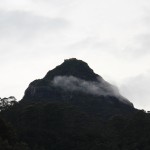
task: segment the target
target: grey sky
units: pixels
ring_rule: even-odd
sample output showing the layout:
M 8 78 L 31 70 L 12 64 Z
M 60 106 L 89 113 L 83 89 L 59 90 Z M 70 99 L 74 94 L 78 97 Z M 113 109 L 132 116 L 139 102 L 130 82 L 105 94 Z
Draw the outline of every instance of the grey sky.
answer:
M 43 77 L 47 71 L 62 63 L 64 59 L 74 57 L 86 61 L 93 68 L 95 72 L 99 74 L 106 80 L 118 86 L 125 97 L 129 98 L 131 102 L 133 102 L 136 107 L 143 109 L 150 110 L 150 104 L 149 100 L 150 96 L 150 83 L 149 73 L 150 67 L 150 1 L 148 0 L 79 0 L 14 0 L 0 0 L 0 66 L 1 70 L 0 91 L 0 96 L 2 97 L 14 95 L 18 100 L 23 96 L 24 91 L 32 80 Z

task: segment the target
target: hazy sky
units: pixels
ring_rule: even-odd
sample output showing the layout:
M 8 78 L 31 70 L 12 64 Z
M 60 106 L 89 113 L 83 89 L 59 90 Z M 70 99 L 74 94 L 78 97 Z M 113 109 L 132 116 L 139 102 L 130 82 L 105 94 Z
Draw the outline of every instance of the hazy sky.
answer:
M 15 96 L 18 100 L 22 98 L 23 94 L 29 83 L 35 79 L 42 78 L 47 72 L 63 62 L 64 59 L 74 57 L 81 59 L 87 62 L 92 69 L 106 80 L 118 86 L 122 94 L 134 103 L 135 107 L 142 109 L 150 110 L 150 0 L 12 0 L 0 0 L 0 66 L 1 70 L 0 79 L 0 97 Z

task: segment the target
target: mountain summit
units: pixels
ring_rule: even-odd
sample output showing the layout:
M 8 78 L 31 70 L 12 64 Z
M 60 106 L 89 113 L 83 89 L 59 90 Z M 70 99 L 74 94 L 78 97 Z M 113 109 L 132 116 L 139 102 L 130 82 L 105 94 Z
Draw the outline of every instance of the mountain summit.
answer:
M 54 78 L 56 76 L 74 76 L 81 79 L 91 81 L 96 81 L 99 76 L 93 72 L 93 71 L 88 65 L 88 64 L 81 60 L 77 60 L 76 58 L 72 58 L 70 59 L 66 59 L 62 64 L 58 66 L 54 69 L 48 72 L 46 76 L 43 78 L 46 80 L 50 80 Z
M 51 102 L 67 102 L 80 105 L 80 104 L 97 101 L 99 103 L 111 106 L 116 105 L 120 106 L 133 107 L 133 104 L 125 98 L 120 95 L 119 91 L 116 87 L 105 81 L 102 77 L 95 73 L 94 72 L 88 65 L 88 64 L 81 60 L 77 60 L 76 58 L 72 58 L 70 59 L 66 59 L 63 63 L 52 70 L 49 71 L 43 79 L 39 79 L 32 82 L 26 90 L 23 99 L 23 101 L 46 101 L 44 100 Z

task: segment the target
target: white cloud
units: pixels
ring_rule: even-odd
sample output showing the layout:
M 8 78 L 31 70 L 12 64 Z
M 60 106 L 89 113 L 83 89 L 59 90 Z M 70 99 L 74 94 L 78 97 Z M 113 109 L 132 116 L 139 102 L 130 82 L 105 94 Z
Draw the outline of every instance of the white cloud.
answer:
M 129 78 L 125 80 L 124 81 L 121 85 L 120 88 L 121 93 L 129 99 L 135 104 L 135 107 L 142 109 L 142 108 L 148 110 L 150 109 L 150 79 L 150 71 L 148 72 L 144 73 L 146 74 L 141 74 L 137 76 Z
M 77 91 L 90 94 L 99 96 L 103 95 L 104 96 L 110 95 L 112 96 L 116 95 L 114 96 L 119 96 L 119 92 L 117 88 L 114 87 L 108 83 L 102 80 L 92 81 L 86 81 L 82 79 L 77 78 L 73 76 L 56 76 L 52 82 L 53 85 L 57 87 L 61 87 L 63 89 L 67 91 Z
M 34 36 L 40 36 L 38 35 L 43 33 L 41 32 L 56 32 L 56 31 L 66 27 L 68 26 L 68 22 L 64 19 L 58 18 L 51 18 L 39 16 L 33 14 L 28 12 L 14 11 L 1 11 L 0 14 L 0 34 L 1 38 L 7 38 L 11 36 L 11 38 L 13 38 L 17 36 L 19 36 L 19 38 L 25 38 L 26 41 L 29 38 L 34 38 Z

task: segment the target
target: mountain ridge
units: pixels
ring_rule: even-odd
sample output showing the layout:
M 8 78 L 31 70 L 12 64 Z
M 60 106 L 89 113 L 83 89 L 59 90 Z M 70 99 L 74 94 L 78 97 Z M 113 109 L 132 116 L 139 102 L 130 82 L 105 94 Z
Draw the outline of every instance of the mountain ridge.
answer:
M 106 81 L 100 76 L 93 71 L 88 65 L 88 64 L 81 60 L 79 60 L 75 58 L 70 58 L 72 59 L 66 59 L 62 64 L 51 70 L 41 79 L 35 80 L 29 84 L 29 87 L 25 90 L 25 94 L 22 100 L 20 101 L 38 101 L 59 102 L 68 103 L 72 105 L 76 105 L 80 107 L 91 107 L 91 106 L 87 106 L 93 103 L 95 103 L 99 106 L 92 106 L 93 108 L 96 107 L 97 113 L 101 112 L 101 110 L 103 110 L 103 114 L 107 109 L 114 110 L 117 114 L 118 110 L 119 112 L 123 111 L 130 110 L 129 112 L 135 109 L 132 103 L 121 95 L 116 87 L 112 85 Z

